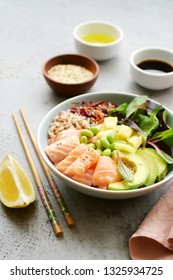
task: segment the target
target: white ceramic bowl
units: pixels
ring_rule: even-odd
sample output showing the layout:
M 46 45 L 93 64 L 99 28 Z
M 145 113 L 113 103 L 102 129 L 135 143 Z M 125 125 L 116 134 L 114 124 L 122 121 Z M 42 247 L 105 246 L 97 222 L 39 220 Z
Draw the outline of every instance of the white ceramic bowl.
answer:
M 142 62 L 146 62 L 147 60 L 150 64 L 150 68 L 151 66 L 151 61 L 157 61 L 162 62 L 162 66 L 164 66 L 163 62 L 164 63 L 169 64 L 171 69 L 173 70 L 173 53 L 171 50 L 159 48 L 144 48 L 136 51 L 131 55 L 130 62 L 130 72 L 133 79 L 140 85 L 148 89 L 153 90 L 163 90 L 172 86 L 173 86 L 173 71 L 170 71 L 172 72 L 164 72 L 159 70 L 159 66 L 157 63 L 158 71 L 155 69 L 147 69 L 145 70 L 141 69 L 138 65 Z
M 89 21 L 80 24 L 74 29 L 73 33 L 75 45 L 76 48 L 79 53 L 82 54 L 86 55 L 98 61 L 100 61 L 107 60 L 112 58 L 119 53 L 119 52 L 121 48 L 121 44 L 123 37 L 123 31 L 117 26 L 111 23 L 102 21 Z M 87 35 L 90 34 L 97 34 L 99 33 L 111 36 L 112 37 L 116 40 L 110 43 L 103 44 L 97 43 L 89 43 L 83 40 L 82 37 Z
M 125 102 L 129 103 L 136 95 L 128 93 L 114 92 L 96 92 L 94 93 L 89 93 L 74 97 L 67 100 L 59 104 L 47 113 L 39 125 L 37 138 L 38 142 L 38 147 L 41 155 L 43 159 L 52 172 L 61 180 L 65 183 L 67 187 L 70 187 L 85 194 L 96 197 L 104 198 L 109 199 L 124 199 L 128 198 L 141 196 L 151 192 L 163 186 L 170 181 L 173 177 L 173 171 L 168 174 L 163 180 L 153 185 L 146 187 L 132 190 L 122 191 L 116 191 L 106 190 L 90 187 L 83 184 L 77 182 L 69 178 L 58 171 L 51 162 L 48 158 L 44 151 L 44 150 L 47 145 L 47 134 L 50 124 L 55 116 L 63 110 L 65 110 L 70 107 L 70 104 L 74 102 L 89 101 L 94 101 L 103 100 L 113 102 L 117 104 L 117 105 L 121 104 Z M 167 109 L 169 118 L 168 120 L 171 127 L 173 127 L 173 112 Z M 152 100 L 154 103 L 158 104 L 158 103 Z

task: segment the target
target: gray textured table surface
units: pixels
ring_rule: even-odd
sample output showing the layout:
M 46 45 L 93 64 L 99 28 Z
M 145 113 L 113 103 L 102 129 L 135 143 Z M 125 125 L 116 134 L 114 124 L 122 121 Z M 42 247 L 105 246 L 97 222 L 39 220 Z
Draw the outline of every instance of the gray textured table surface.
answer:
M 62 1 L 52 0 L 24 1 L 16 0 L 0 0 L 0 7 L 0 125 L 1 129 L 0 142 L 0 160 L 4 158 L 6 154 L 11 154 L 21 163 L 34 183 L 31 173 L 12 119 L 12 112 L 16 113 L 23 131 L 26 136 L 19 112 L 19 108 L 23 108 L 35 135 L 39 124 L 44 115 L 54 106 L 65 99 L 52 92 L 43 79 L 41 69 L 43 62 L 55 55 L 65 53 L 75 53 L 72 32 L 74 27 L 81 22 L 96 19 L 110 21 L 120 26 L 124 31 L 124 38 L 122 50 L 119 56 L 111 60 L 100 63 L 100 75 L 98 80 L 91 91 L 120 91 L 141 94 L 146 94 L 150 97 L 173 109 L 173 88 L 164 91 L 154 92 L 146 90 L 138 86 L 131 78 L 129 72 L 129 58 L 132 52 L 142 47 L 153 46 L 168 48 L 173 46 L 172 18 L 173 4 L 171 0 L 159 0 L 147 1 L 109 0 L 105 1 L 93 0 L 82 1 L 78 0 L 73 1 L 67 0 Z M 57 178 L 56 180 L 76 222 L 76 228 L 69 229 L 65 222 L 53 196 L 47 186 L 46 180 L 42 172 L 31 145 L 29 144 L 40 173 L 47 188 L 53 205 L 64 230 L 64 237 L 57 239 L 52 230 L 38 195 L 35 203 L 24 209 L 9 209 L 0 204 L 0 259 L 80 259 L 113 259 L 126 260 L 130 259 L 128 247 L 128 239 L 135 231 L 149 210 L 155 203 L 165 189 L 158 190 L 146 196 L 127 200 L 107 200 L 90 197 L 77 192 L 64 185 Z

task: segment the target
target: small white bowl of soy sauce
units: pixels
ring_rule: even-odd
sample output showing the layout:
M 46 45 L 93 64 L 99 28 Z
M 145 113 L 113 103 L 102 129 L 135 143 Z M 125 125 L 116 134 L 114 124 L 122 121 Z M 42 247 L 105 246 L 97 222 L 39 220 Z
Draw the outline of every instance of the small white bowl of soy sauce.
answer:
M 163 90 L 173 86 L 173 53 L 171 50 L 160 48 L 144 48 L 134 52 L 131 56 L 130 61 L 130 72 L 133 79 L 141 86 L 148 89 L 153 90 Z

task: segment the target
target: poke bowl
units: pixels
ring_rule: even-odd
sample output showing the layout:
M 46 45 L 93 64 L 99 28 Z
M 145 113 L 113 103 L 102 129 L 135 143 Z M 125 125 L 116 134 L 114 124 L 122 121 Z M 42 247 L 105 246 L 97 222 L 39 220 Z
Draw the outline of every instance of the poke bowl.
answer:
M 167 185 L 173 177 L 173 160 L 172 156 L 173 148 L 173 112 L 157 102 L 143 95 L 136 95 L 131 93 L 119 92 L 94 92 L 77 96 L 69 99 L 59 104 L 49 111 L 42 120 L 39 126 L 37 136 L 38 148 L 42 158 L 48 167 L 65 185 L 85 194 L 96 197 L 108 199 L 124 199 L 141 196 Z M 63 120 L 63 127 L 60 121 Z

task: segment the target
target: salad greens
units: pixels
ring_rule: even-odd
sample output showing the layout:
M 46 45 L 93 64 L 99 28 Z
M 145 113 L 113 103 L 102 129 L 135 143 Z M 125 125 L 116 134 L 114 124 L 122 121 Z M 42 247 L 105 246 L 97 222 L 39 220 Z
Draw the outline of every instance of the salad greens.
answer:
M 129 104 L 124 103 L 117 107 L 109 109 L 108 116 L 117 116 L 120 124 L 125 124 L 134 129 L 138 133 L 142 135 L 143 139 L 143 146 L 149 145 L 156 149 L 157 153 L 169 164 L 173 164 L 173 161 L 171 148 L 173 145 L 173 128 L 170 128 L 166 121 L 167 111 L 160 105 L 155 105 L 152 101 L 148 100 L 147 96 L 143 95 L 144 96 L 138 96 L 133 99 Z

